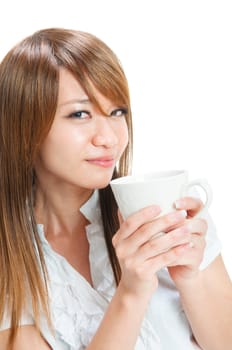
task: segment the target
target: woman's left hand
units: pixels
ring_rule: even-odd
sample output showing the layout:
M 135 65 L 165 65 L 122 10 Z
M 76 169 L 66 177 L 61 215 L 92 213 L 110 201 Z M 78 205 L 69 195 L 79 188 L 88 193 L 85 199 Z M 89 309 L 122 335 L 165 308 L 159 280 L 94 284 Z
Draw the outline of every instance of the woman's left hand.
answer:
M 187 213 L 186 224 L 191 234 L 191 241 L 188 248 L 185 253 L 182 255 L 180 260 L 178 260 L 178 265 L 168 266 L 168 270 L 171 277 L 177 286 L 181 287 L 181 285 L 186 283 L 188 280 L 193 278 L 198 275 L 200 263 L 202 262 L 204 253 L 205 245 L 206 247 L 205 237 L 207 230 L 207 224 L 206 220 L 195 216 L 202 209 L 203 203 L 199 199 L 191 197 L 186 197 L 179 199 L 176 205 L 177 209 L 186 210 Z M 170 232 L 166 234 L 171 234 L 171 230 Z

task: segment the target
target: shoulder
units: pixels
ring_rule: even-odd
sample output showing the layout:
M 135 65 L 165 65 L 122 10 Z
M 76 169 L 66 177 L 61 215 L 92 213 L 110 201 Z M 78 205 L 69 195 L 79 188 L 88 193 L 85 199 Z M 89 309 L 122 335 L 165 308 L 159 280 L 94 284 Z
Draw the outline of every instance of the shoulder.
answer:
M 37 350 L 51 350 L 51 348 L 44 339 L 39 332 L 35 327 L 36 326 L 28 325 L 27 326 L 23 326 L 19 327 L 13 348 L 12 350 L 32 350 L 30 349 Z M 10 332 L 10 329 L 6 329 L 8 330 L 0 331 L 0 338 L 1 350 L 7 350 L 8 348 L 8 344 Z

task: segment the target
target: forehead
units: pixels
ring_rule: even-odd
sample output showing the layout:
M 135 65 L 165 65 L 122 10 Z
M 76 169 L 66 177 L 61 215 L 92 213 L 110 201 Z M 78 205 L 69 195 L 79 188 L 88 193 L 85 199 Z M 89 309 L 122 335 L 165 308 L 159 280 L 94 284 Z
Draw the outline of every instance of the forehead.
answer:
M 66 99 L 84 98 L 88 98 L 84 90 L 77 80 L 76 80 L 70 72 L 64 69 L 61 69 L 59 75 L 59 87 L 58 100 L 59 104 L 61 104 L 66 101 Z
M 69 101 L 77 102 L 78 101 L 89 101 L 89 97 L 81 85 L 69 71 L 64 69 L 60 69 L 59 78 L 59 85 L 58 102 L 58 106 L 60 106 L 64 105 Z M 113 104 L 112 103 L 112 102 L 104 96 L 95 88 L 93 84 L 90 83 L 91 87 L 91 91 L 94 95 L 94 96 L 100 104 L 102 106 L 106 107 Z

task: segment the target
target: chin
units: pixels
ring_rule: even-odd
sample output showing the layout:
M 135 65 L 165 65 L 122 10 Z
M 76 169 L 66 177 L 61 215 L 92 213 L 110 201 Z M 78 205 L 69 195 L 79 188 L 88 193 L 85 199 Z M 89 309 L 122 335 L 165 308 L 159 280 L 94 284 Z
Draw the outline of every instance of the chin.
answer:
M 106 188 L 109 184 L 111 180 L 113 175 L 113 171 L 107 174 L 100 174 L 99 176 L 95 176 L 94 178 L 94 174 L 90 185 L 92 188 L 93 189 L 101 189 Z
M 88 186 L 92 189 L 101 189 L 106 188 L 109 184 L 111 179 L 112 178 L 108 179 L 104 181 L 105 180 L 101 181 L 95 181 L 91 184 L 93 185 Z
M 105 188 L 109 185 L 109 181 L 104 183 L 98 184 L 94 187 L 96 188 L 94 189 L 101 189 Z
M 95 189 L 99 189 L 98 190 L 106 188 L 109 184 L 108 182 L 108 184 L 96 187 Z

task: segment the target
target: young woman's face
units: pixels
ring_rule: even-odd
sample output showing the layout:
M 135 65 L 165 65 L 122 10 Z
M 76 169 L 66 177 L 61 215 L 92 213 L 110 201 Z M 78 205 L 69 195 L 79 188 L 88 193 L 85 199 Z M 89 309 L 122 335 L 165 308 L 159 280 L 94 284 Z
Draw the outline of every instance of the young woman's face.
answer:
M 58 105 L 54 121 L 48 135 L 42 145 L 35 167 L 38 179 L 49 182 L 50 181 L 59 185 L 64 184 L 89 189 L 102 188 L 108 185 L 113 173 L 116 164 L 126 147 L 128 142 L 128 130 L 125 118 L 126 111 L 119 106 L 115 105 L 95 90 L 96 96 L 107 116 L 101 114 L 89 100 L 88 97 L 80 85 L 68 71 L 61 70 L 59 88 Z

